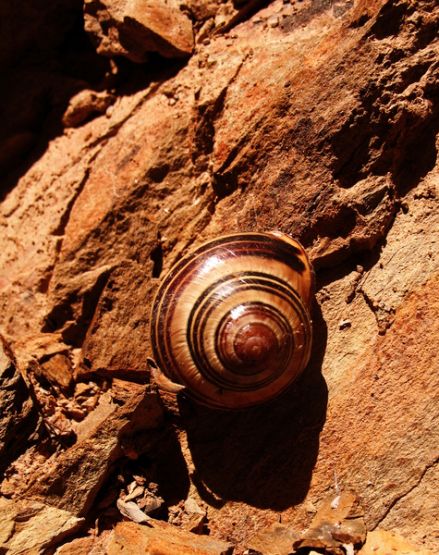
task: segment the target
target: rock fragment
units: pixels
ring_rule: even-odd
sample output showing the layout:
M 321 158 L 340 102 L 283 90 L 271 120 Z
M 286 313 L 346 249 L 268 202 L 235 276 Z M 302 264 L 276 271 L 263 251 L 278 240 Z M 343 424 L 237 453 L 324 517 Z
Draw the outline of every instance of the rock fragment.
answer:
M 68 388 L 72 381 L 72 364 L 68 356 L 62 353 L 57 353 L 41 364 L 40 368 L 44 376 L 52 383 L 62 388 Z
M 393 532 L 382 530 L 376 530 L 368 533 L 366 542 L 362 548 L 358 553 L 360 555 L 386 555 L 389 553 L 393 553 L 401 555 L 433 555 L 432 552 L 424 548 L 418 547 L 405 538 Z
M 91 119 L 93 116 L 105 113 L 107 109 L 114 101 L 114 96 L 107 91 L 95 91 L 88 89 L 86 89 L 81 91 L 71 98 L 68 106 L 63 116 L 62 121 L 64 127 L 77 127 L 83 123 Z
M 173 555 L 177 554 L 182 555 L 231 555 L 234 547 L 229 543 L 205 536 L 199 536 L 179 529 L 162 521 L 152 521 L 153 527 L 144 526 L 129 522 L 118 523 L 112 533 L 107 544 L 107 555 L 137 555 L 141 553 L 145 555 Z
M 55 545 L 71 534 L 77 531 L 82 526 L 84 519 L 76 517 L 69 512 L 31 500 L 10 500 L 0 497 L 0 552 L 17 555 L 46 552 L 46 549 Z
M 325 553 L 333 555 L 345 555 L 345 553 L 353 552 L 354 546 L 362 545 L 366 537 L 366 529 L 364 521 L 364 512 L 358 502 L 356 495 L 350 492 L 342 492 L 325 499 L 313 520 L 309 529 L 302 534 L 302 538 L 293 543 L 295 550 L 303 548 L 325 550 Z
M 125 388 L 122 384 L 114 383 L 112 391 L 112 401 L 106 403 L 104 408 L 96 407 L 97 419 L 92 412 L 87 419 L 87 432 L 84 428 L 79 435 L 81 439 L 61 454 L 48 459 L 38 478 L 29 489 L 29 495 L 46 500 L 52 504 L 61 508 L 67 508 L 76 515 L 83 515 L 87 513 L 97 494 L 111 470 L 112 464 L 118 459 L 124 456 L 134 458 L 149 448 L 148 437 L 161 422 L 162 412 L 156 395 L 149 392 L 147 387 L 131 383 Z
M 292 551 L 292 543 L 299 538 L 299 533 L 290 526 L 280 523 L 276 523 L 268 528 L 259 531 L 248 543 L 251 552 L 263 553 L 265 555 L 289 555 Z
M 141 63 L 147 61 L 148 53 L 155 52 L 167 58 L 176 58 L 187 57 L 192 53 L 194 40 L 191 20 L 180 10 L 177 2 L 168 2 L 164 0 L 107 0 L 100 2 L 93 0 L 86 0 L 84 6 L 85 28 L 97 44 L 97 53 L 108 56 L 124 56 L 134 62 Z
M 128 493 L 122 492 L 116 504 L 119 511 L 122 515 L 136 523 L 146 523 L 151 519 L 148 515 L 160 509 L 164 503 L 164 499 L 157 494 L 158 487 L 157 484 L 150 483 L 148 488 L 143 484 L 138 484 L 135 480 L 128 485 L 127 489 Z
M 202 508 L 194 498 L 190 497 L 184 501 L 181 501 L 178 505 L 169 509 L 170 516 L 169 517 L 168 522 L 179 527 L 184 530 L 198 534 L 202 534 L 205 533 L 205 525 L 207 522 L 207 513 L 206 509 Z
M 55 555 L 103 555 L 105 552 L 105 542 L 110 531 L 105 531 L 98 536 L 90 535 L 85 537 L 77 538 L 61 546 L 55 551 Z

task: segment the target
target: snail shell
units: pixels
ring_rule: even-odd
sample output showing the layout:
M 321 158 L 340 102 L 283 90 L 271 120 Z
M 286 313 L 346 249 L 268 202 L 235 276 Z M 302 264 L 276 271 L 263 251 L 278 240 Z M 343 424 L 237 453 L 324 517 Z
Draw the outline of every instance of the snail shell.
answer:
M 244 408 L 270 400 L 287 388 L 303 370 L 309 360 L 312 336 L 310 309 L 313 291 L 313 271 L 305 251 L 297 241 L 281 232 L 233 234 L 221 237 L 204 244 L 175 264 L 160 284 L 152 306 L 151 325 L 151 338 L 155 362 L 165 376 L 165 382 L 183 385 L 190 396 L 210 407 L 227 409 Z

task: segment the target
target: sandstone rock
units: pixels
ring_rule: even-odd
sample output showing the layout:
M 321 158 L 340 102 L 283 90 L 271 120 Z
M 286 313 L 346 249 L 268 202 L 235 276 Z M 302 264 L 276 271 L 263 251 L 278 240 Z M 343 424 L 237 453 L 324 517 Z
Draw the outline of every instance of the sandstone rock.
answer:
M 406 538 L 409 538 L 419 546 L 426 545 L 434 552 L 439 541 L 439 524 L 437 520 L 437 510 L 436 493 L 439 489 L 439 470 L 437 464 L 428 468 L 422 478 L 421 483 L 405 496 L 398 500 L 380 524 L 382 528 L 399 534 Z M 414 525 L 420 516 L 422 524 L 418 525 Z
M 41 364 L 42 371 L 44 375 L 48 380 L 57 384 L 62 388 L 68 388 L 72 381 L 72 363 L 66 355 L 60 353 L 56 354 L 45 362 Z
M 113 389 L 112 401 L 109 409 L 100 413 L 99 418 L 95 419 L 93 413 L 88 417 L 86 429 L 80 440 L 61 454 L 48 459 L 36 481 L 28 490 L 28 495 L 49 501 L 52 506 L 70 510 L 75 515 L 86 514 L 104 481 L 109 474 L 113 463 L 122 456 L 137 456 L 149 449 L 148 434 L 159 425 L 162 414 L 156 396 L 148 392 L 146 387 L 130 383 L 128 388 L 121 387 Z
M 293 544 L 298 538 L 300 534 L 290 526 L 283 524 L 277 523 L 266 529 L 261 530 L 252 538 L 247 543 L 248 547 L 252 550 L 265 555 L 288 555 L 292 554 Z
M 79 530 L 85 519 L 78 518 L 66 511 L 31 500 L 10 500 L 0 497 L 0 549 L 6 553 L 17 555 L 33 553 L 42 553 L 59 543 L 65 538 Z
M 141 552 L 147 555 L 159 554 L 166 555 L 173 555 L 177 553 L 183 555 L 231 555 L 233 551 L 232 545 L 228 543 L 204 536 L 195 535 L 159 521 L 154 521 L 153 527 L 137 525 L 133 523 L 119 523 L 115 528 L 107 545 L 107 555 L 115 555 L 120 554 L 133 555 Z
M 174 490 L 163 499 L 174 507 L 190 496 L 207 508 L 212 535 L 229 539 L 242 548 L 254 534 L 280 520 L 297 530 L 308 527 L 312 518 L 308 509 L 338 490 L 355 490 L 361 498 L 368 530 L 382 524 L 437 552 L 435 500 L 438 433 L 437 391 L 438 253 L 438 147 L 437 10 L 434 0 L 390 1 L 268 3 L 254 16 L 235 20 L 229 32 L 214 34 L 215 26 L 234 18 L 232 3 L 212 2 L 184 2 L 194 18 L 206 22 L 205 35 L 185 67 L 167 66 L 165 74 L 138 77 L 130 63 L 120 75 L 125 81 L 112 110 L 50 139 L 30 168 L 23 166 L 0 205 L 0 294 L 1 326 L 13 346 L 20 370 L 43 381 L 44 370 L 52 377 L 51 394 L 37 398 L 41 412 L 77 398 L 93 407 L 80 416 L 62 412 L 72 433 L 66 441 L 50 436 L 57 450 L 45 454 L 29 448 L 15 469 L 30 461 L 28 477 L 10 467 L 1 491 L 28 493 L 79 513 L 88 512 L 113 462 L 148 451 L 149 431 L 134 437 L 128 429 L 144 400 L 137 383 L 147 381 L 149 307 L 160 277 L 190 247 L 224 232 L 275 229 L 294 234 L 308 249 L 316 268 L 317 286 L 312 362 L 299 383 L 275 403 L 240 414 L 217 414 L 183 399 L 164 398 L 169 413 L 163 427 L 178 437 L 185 462 L 167 458 L 172 471 L 160 484 Z M 50 92 L 26 80 L 37 101 L 22 122 L 43 125 Z M 108 16 L 110 55 L 121 53 L 118 18 L 108 7 L 98 14 L 101 22 Z M 59 353 L 71 362 L 72 381 L 60 395 L 60 376 L 49 361 Z M 136 390 L 119 401 L 116 376 Z M 80 379 L 99 389 L 87 398 L 77 391 Z M 89 11 L 86 22 L 99 37 L 103 30 Z M 41 368 L 26 365 L 33 358 Z
M 105 555 L 105 532 L 98 537 L 94 536 L 89 536 L 75 539 L 70 542 L 64 544 L 58 548 L 55 552 L 56 555 Z
M 92 90 L 83 90 L 71 98 L 68 106 L 63 116 L 62 121 L 65 127 L 76 127 L 95 115 L 104 113 L 114 100 L 114 96 L 106 91 L 97 92 Z
M 123 55 L 135 62 L 145 62 L 149 52 L 156 52 L 168 58 L 179 57 L 186 57 L 192 53 L 193 45 L 193 35 L 191 21 L 179 8 L 178 2 L 129 0 L 112 0 L 102 3 L 91 0 L 87 0 L 84 5 L 85 21 L 85 28 L 97 43 L 97 52 L 109 56 L 116 56 Z
M 418 547 L 406 539 L 392 532 L 384 530 L 376 530 L 368 533 L 366 543 L 359 552 L 359 555 L 386 555 L 390 553 L 397 553 L 400 555 L 432 555 L 432 551 Z
M 342 555 L 349 550 L 353 553 L 355 546 L 361 546 L 366 538 L 366 529 L 364 521 L 364 512 L 358 502 L 357 496 L 350 492 L 341 492 L 324 499 L 308 530 L 301 534 L 301 538 L 294 541 L 293 546 L 295 550 L 308 549 L 318 549 L 333 555 Z
M 206 510 L 200 506 L 194 498 L 190 497 L 183 502 L 182 500 L 177 506 L 169 508 L 169 513 L 168 522 L 190 532 L 201 534 L 205 532 L 208 519 Z

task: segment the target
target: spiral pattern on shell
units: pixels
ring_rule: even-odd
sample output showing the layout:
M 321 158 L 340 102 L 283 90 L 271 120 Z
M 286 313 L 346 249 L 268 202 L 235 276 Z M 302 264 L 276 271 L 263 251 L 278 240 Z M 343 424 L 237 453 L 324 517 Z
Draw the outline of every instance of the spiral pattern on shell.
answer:
M 312 333 L 310 315 L 310 307 L 313 290 L 313 271 L 305 251 L 299 242 L 281 232 L 235 234 L 224 236 L 206 243 L 180 260 L 163 279 L 153 302 L 151 320 L 151 338 L 155 361 L 163 373 L 172 381 L 186 386 L 188 393 L 198 401 L 208 406 L 227 409 L 244 408 L 270 400 L 286 389 L 304 369 L 310 357 Z

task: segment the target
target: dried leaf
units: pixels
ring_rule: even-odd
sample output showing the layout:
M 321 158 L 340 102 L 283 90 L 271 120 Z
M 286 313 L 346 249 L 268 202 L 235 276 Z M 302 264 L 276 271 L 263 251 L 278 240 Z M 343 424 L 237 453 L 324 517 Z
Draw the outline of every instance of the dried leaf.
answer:
M 146 523 L 151 520 L 133 501 L 126 502 L 120 499 L 117 502 L 117 507 L 122 515 L 136 523 Z

